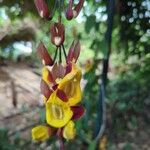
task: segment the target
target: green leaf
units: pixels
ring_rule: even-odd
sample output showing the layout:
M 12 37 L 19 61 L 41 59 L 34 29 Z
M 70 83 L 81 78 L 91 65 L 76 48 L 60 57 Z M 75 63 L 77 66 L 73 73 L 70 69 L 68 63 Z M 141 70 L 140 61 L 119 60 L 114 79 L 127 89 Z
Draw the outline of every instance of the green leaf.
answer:
M 90 47 L 92 49 L 96 51 L 99 51 L 103 53 L 103 54 L 105 58 L 107 56 L 108 46 L 105 40 L 99 41 L 101 40 L 95 39 L 94 39 Z
M 85 25 L 85 30 L 88 34 L 90 32 L 93 27 L 95 27 L 96 20 L 96 16 L 94 15 L 92 15 L 88 17 L 87 18 Z
M 92 141 L 89 146 L 88 149 L 89 150 L 95 150 L 96 148 L 96 143 L 97 145 L 96 141 Z
M 47 3 L 50 10 L 52 10 L 54 8 L 55 0 L 46 0 L 46 4 Z

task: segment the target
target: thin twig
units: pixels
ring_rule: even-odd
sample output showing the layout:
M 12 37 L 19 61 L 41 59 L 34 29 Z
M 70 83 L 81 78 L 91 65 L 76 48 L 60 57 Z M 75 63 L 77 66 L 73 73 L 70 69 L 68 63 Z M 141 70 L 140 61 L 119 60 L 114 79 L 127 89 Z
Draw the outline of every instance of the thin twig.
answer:
M 64 150 L 64 144 L 61 133 L 62 133 L 62 128 L 59 128 L 57 131 L 56 135 L 57 135 L 60 145 L 59 149 L 62 150 Z
M 61 137 L 59 137 L 60 146 L 60 150 L 64 150 L 64 143 Z
M 61 49 L 61 47 L 59 47 L 59 64 L 63 63 L 62 62 Z
M 54 60 L 53 58 L 53 63 L 55 63 L 57 57 L 58 51 L 58 46 L 55 51 Z
M 65 58 L 66 60 L 67 58 L 67 56 L 64 45 L 62 45 Z

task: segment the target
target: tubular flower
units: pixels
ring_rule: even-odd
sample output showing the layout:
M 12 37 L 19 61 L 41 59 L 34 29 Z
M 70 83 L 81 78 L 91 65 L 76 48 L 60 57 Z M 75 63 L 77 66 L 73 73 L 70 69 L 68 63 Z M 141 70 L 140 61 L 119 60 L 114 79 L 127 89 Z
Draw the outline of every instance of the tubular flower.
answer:
M 57 22 L 52 23 L 50 27 L 50 35 L 51 39 L 50 40 L 53 45 L 55 45 L 55 52 L 52 58 L 48 51 L 48 50 L 42 42 L 38 45 L 37 52 L 43 63 L 42 76 L 40 85 L 41 93 L 44 97 L 44 101 L 46 112 L 45 126 L 43 125 L 38 126 L 32 129 L 32 136 L 33 140 L 43 141 L 49 138 L 54 134 L 61 139 L 61 138 L 65 138 L 66 140 L 70 140 L 74 139 L 76 132 L 75 126 L 75 122 L 79 119 L 84 115 L 85 111 L 84 107 L 80 104 L 82 96 L 82 93 L 80 85 L 82 74 L 76 63 L 80 53 L 81 47 L 79 40 L 74 40 L 71 45 L 67 55 L 64 44 L 65 38 L 65 28 L 61 21 L 61 12 L 65 5 L 63 1 L 59 1 L 57 0 L 52 2 L 45 0 L 34 0 L 36 6 L 41 17 L 46 19 L 50 19 L 59 5 L 59 9 L 60 15 Z M 69 0 L 69 4 L 66 11 L 66 16 L 68 20 L 77 17 L 83 5 L 84 0 L 80 0 L 74 7 L 74 0 Z M 65 59 L 61 59 L 63 54 Z
M 81 79 L 81 70 L 74 64 L 72 64 L 72 68 L 71 72 L 66 75 L 60 82 L 58 86 L 58 90 L 59 89 L 63 90 L 66 94 L 69 100 L 68 102 L 70 106 L 71 106 L 75 105 L 81 101 L 82 94 L 81 91 L 80 83 Z
M 49 127 L 43 125 L 39 125 L 39 126 L 33 128 L 32 131 L 32 139 L 34 140 L 43 141 L 47 140 L 50 136 L 51 135 L 51 131 Z
M 74 139 L 76 133 L 75 124 L 73 121 L 69 121 L 65 127 L 64 126 L 63 132 L 63 136 L 66 140 L 70 140 Z
M 73 114 L 73 113 L 71 109 L 68 104 L 64 102 L 58 97 L 57 96 L 56 92 L 58 91 L 56 91 L 54 92 L 53 93 L 48 100 L 46 104 L 46 119 L 48 124 L 54 127 L 59 128 L 60 128 L 66 125 L 71 118 L 72 118 Z

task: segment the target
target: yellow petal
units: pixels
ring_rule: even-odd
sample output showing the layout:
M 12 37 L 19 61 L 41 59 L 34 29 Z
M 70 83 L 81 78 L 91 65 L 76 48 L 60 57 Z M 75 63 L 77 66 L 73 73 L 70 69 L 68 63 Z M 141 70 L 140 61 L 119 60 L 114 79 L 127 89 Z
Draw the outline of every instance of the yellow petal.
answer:
M 44 66 L 42 70 L 42 78 L 48 85 L 50 83 L 48 79 L 49 70 L 48 70 L 46 66 Z
M 73 121 L 69 121 L 68 123 L 64 128 L 63 133 L 63 137 L 68 140 L 74 139 L 76 131 L 75 129 L 75 125 Z
M 82 73 L 81 75 L 81 70 L 74 64 L 72 64 L 72 71 L 65 76 L 60 82 L 58 88 L 64 91 L 66 94 L 69 100 L 68 102 L 70 106 L 74 106 L 75 105 L 81 101 L 82 94 L 80 84 Z
M 62 100 L 57 97 L 56 92 L 58 91 L 54 91 L 48 100 L 46 104 L 46 119 L 48 124 L 56 128 L 59 128 L 65 126 L 71 118 L 73 114 L 73 113 L 68 104 L 62 101 Z
M 49 128 L 45 126 L 41 125 L 40 126 L 34 127 L 32 130 L 32 138 L 33 140 L 44 141 L 49 138 Z

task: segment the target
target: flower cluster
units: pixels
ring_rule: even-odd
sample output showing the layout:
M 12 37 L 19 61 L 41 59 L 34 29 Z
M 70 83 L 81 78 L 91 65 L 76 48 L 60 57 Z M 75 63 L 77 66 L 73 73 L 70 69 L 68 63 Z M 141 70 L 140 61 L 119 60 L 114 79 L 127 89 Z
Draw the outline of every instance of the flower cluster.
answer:
M 65 138 L 66 140 L 70 140 L 74 138 L 76 132 L 75 125 L 75 121 L 81 118 L 85 111 L 84 107 L 80 104 L 82 97 L 82 93 L 80 85 L 82 74 L 80 69 L 76 63 L 80 53 L 81 46 L 79 40 L 74 40 L 71 45 L 67 55 L 64 45 L 65 37 L 65 28 L 61 21 L 61 15 L 57 21 L 59 22 L 52 23 L 50 27 L 51 43 L 56 46 L 54 57 L 52 58 L 44 44 L 41 42 L 37 48 L 37 52 L 43 63 L 42 76 L 40 87 L 43 97 L 44 103 L 46 110 L 46 124 L 37 126 L 32 129 L 32 137 L 34 140 L 43 141 L 51 137 L 52 136 L 56 135 L 60 138 Z M 52 18 L 54 9 L 50 11 L 46 0 L 35 0 L 35 4 L 39 13 L 42 18 L 48 19 Z M 73 0 L 70 0 L 68 7 L 66 11 L 66 18 L 70 20 L 78 15 L 83 5 L 83 0 L 80 0 L 78 4 L 73 8 Z M 62 54 L 64 54 L 65 61 L 62 58 Z M 57 4 L 58 0 L 55 1 Z
M 42 18 L 46 18 L 44 19 L 50 20 L 52 19 L 54 15 L 56 10 L 57 10 L 56 6 L 58 5 L 62 6 L 64 2 L 59 0 L 55 0 L 55 3 L 53 7 L 50 7 L 49 3 L 50 4 L 53 2 L 48 2 L 48 0 L 34 0 L 35 4 L 39 14 Z M 83 6 L 84 2 L 84 0 L 79 0 L 79 1 L 75 6 L 74 1 L 75 0 L 68 0 L 68 2 L 66 10 L 65 9 L 66 13 L 65 14 L 67 19 L 70 20 L 77 17 L 79 14 Z
M 80 51 L 80 45 L 79 41 L 73 41 L 73 42 L 70 47 L 68 55 L 66 57 L 66 62 L 64 65 L 59 59 L 59 62 L 54 62 L 56 58 L 55 58 L 57 54 L 57 51 L 61 52 L 61 45 L 63 44 L 64 38 L 64 30 L 63 25 L 62 27 L 60 23 L 54 23 L 51 27 L 51 42 L 57 46 L 56 53 L 54 59 L 52 59 L 43 43 L 41 42 L 37 49 L 37 51 L 44 64 L 42 73 L 41 88 L 41 92 L 44 96 L 44 101 L 46 108 L 46 117 L 47 125 L 45 126 L 39 126 L 32 129 L 32 135 L 34 140 L 41 140 L 41 141 L 45 140 L 50 137 L 53 133 L 57 133 L 57 136 L 59 131 L 59 136 L 63 136 L 65 139 L 70 140 L 68 139 L 73 139 L 75 135 L 75 126 L 74 121 L 78 119 L 83 115 L 85 110 L 84 110 L 83 106 L 79 105 L 80 101 L 81 101 L 82 95 L 80 84 L 81 78 L 81 71 L 76 64 Z M 59 27 L 62 29 L 60 34 L 59 36 Z M 57 30 L 54 29 L 56 24 Z M 60 54 L 59 57 L 60 59 Z

